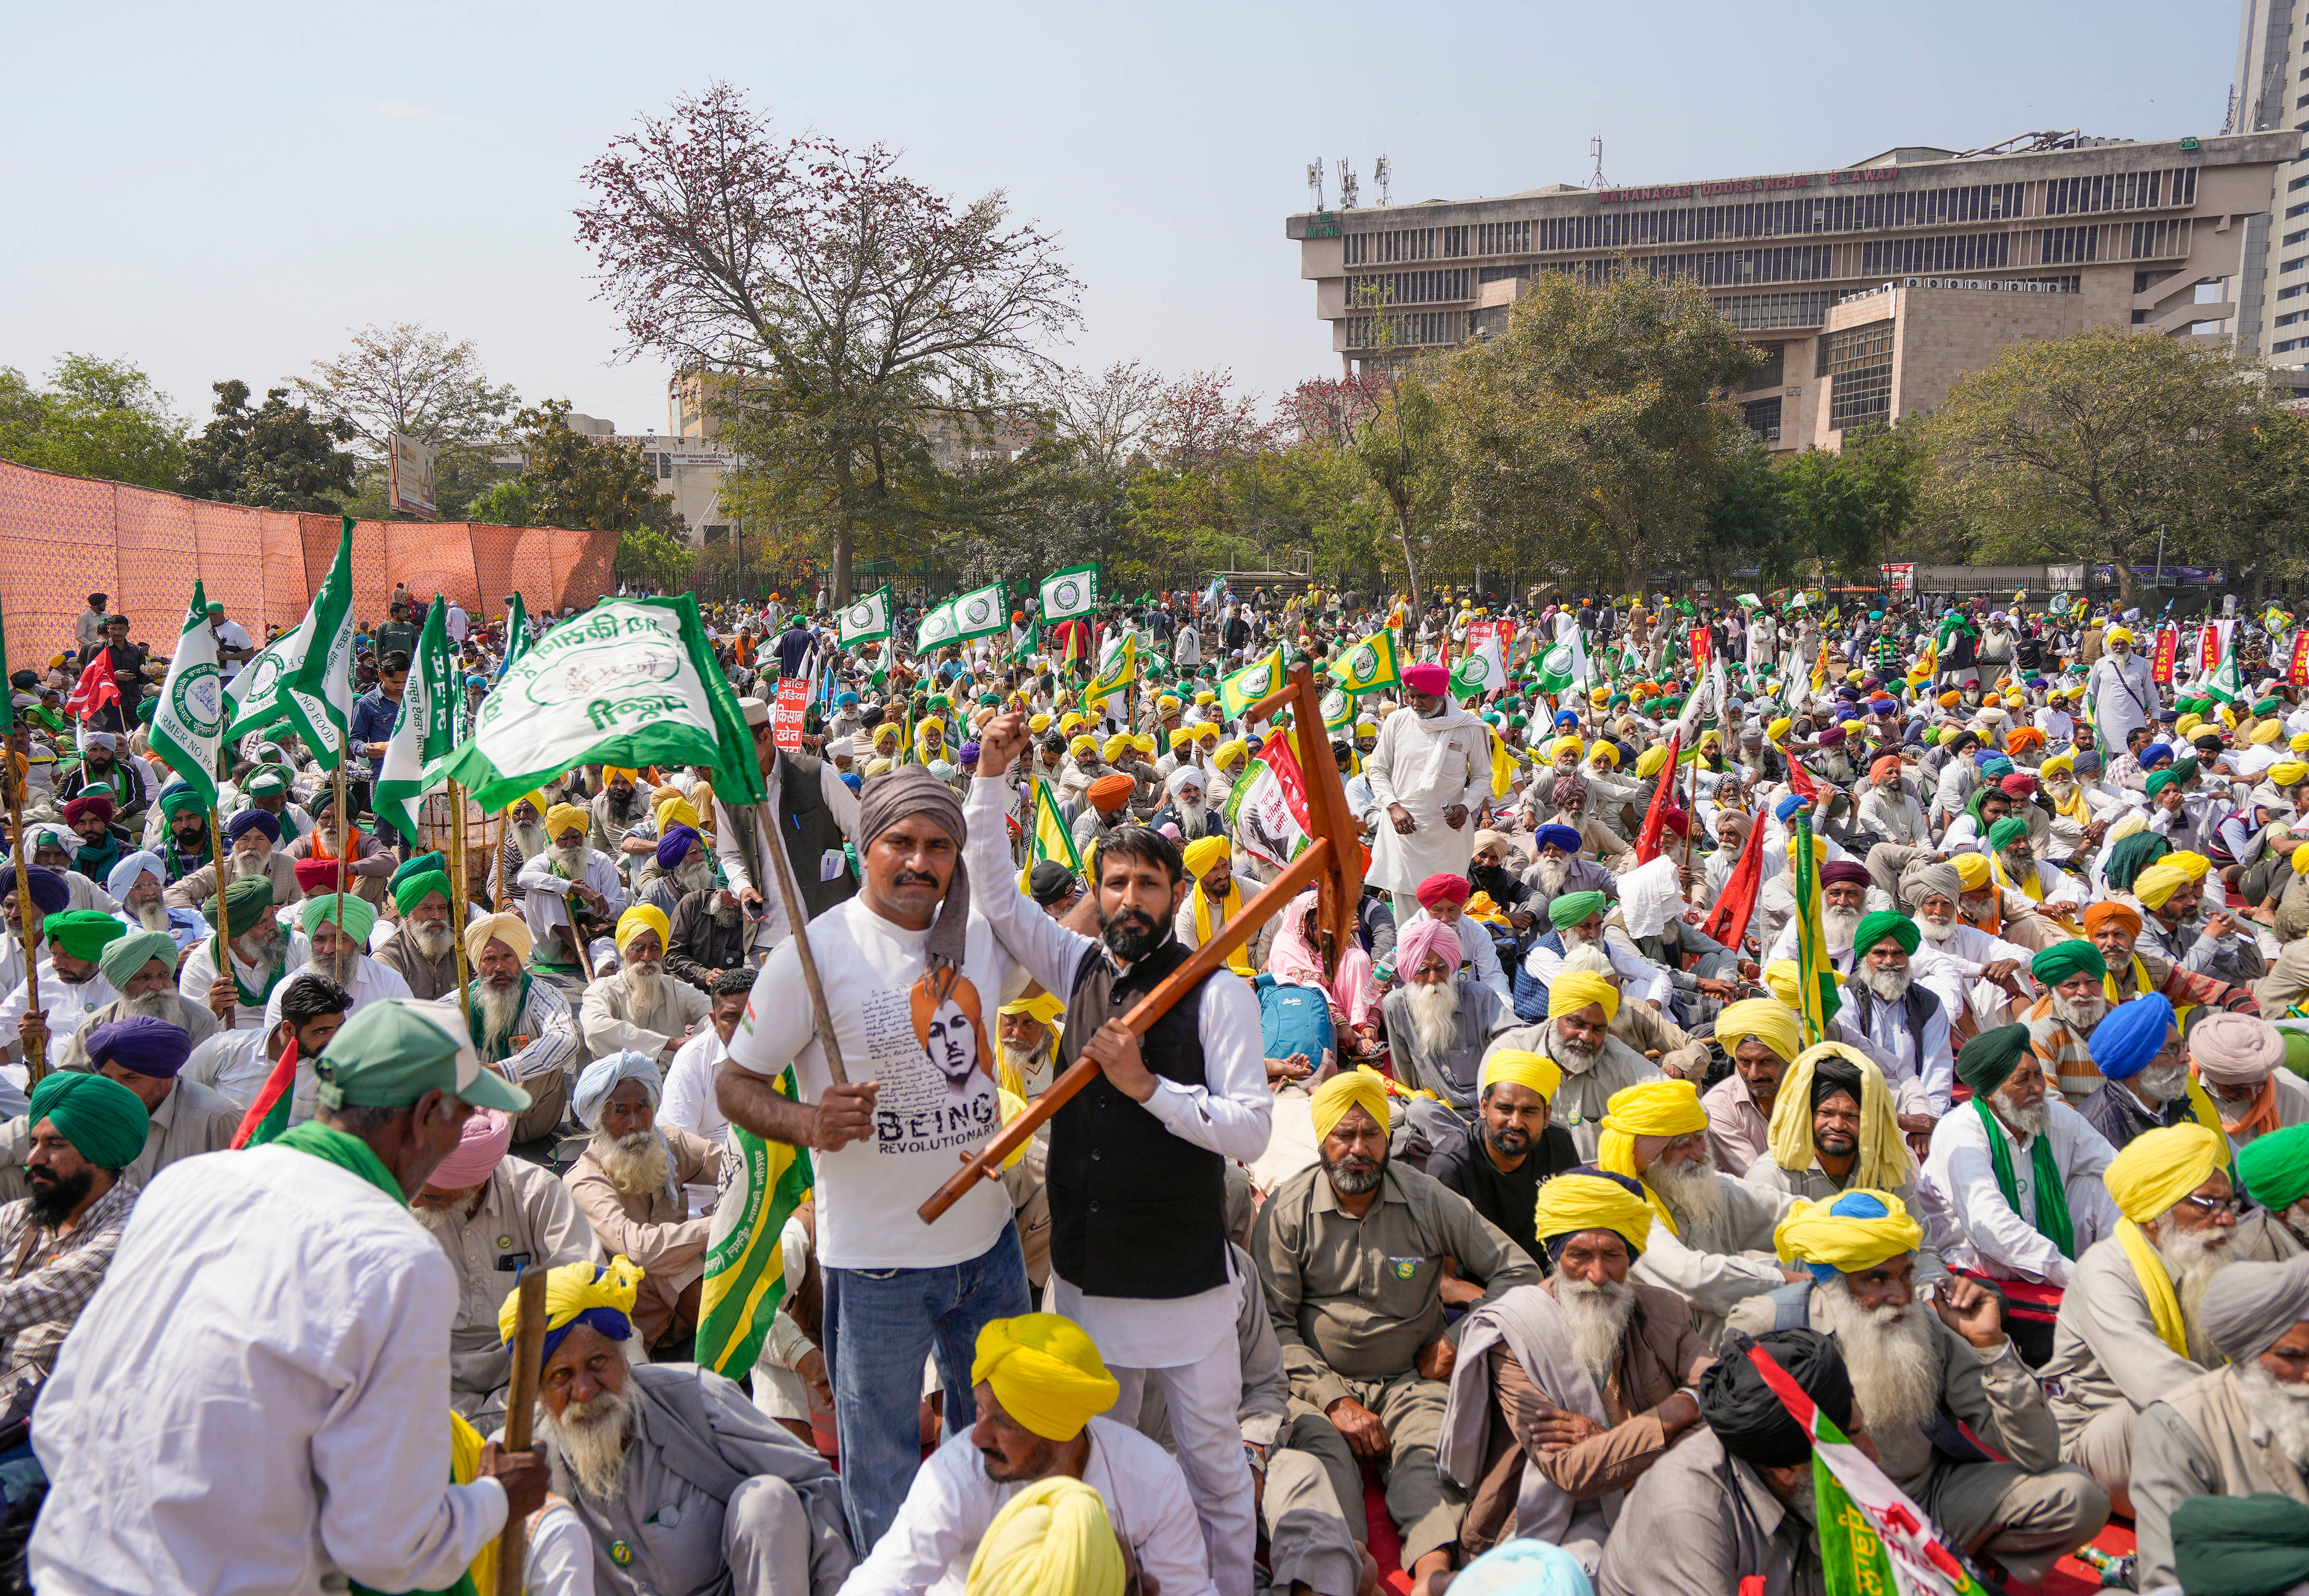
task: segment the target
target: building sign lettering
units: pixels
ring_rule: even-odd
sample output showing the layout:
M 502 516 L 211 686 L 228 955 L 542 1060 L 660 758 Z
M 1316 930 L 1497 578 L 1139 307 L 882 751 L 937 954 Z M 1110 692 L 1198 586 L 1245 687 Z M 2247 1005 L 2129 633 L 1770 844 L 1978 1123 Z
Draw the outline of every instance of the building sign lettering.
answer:
M 1890 181 L 1899 175 L 1897 166 L 1864 168 L 1841 169 L 1821 174 L 1800 174 L 1722 180 L 1694 184 L 1665 185 L 1602 191 L 1596 198 L 1606 203 L 1715 196 L 1725 194 L 1801 189 L 1817 185 L 1833 185 Z

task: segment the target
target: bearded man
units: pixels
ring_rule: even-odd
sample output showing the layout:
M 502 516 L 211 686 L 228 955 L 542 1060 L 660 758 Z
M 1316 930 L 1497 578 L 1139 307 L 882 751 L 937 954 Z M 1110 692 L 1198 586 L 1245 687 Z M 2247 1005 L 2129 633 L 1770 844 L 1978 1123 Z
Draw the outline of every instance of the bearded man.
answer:
M 1387 716 L 1363 772 L 1384 818 L 1375 834 L 1369 880 L 1391 893 L 1397 924 L 1407 921 L 1415 910 L 1417 884 L 1436 874 L 1465 876 L 1473 853 L 1473 810 L 1490 794 L 1489 727 L 1449 698 L 1448 674 L 1440 665 L 1421 664 L 1404 670 L 1405 709 Z
M 653 867 L 636 884 L 639 900 L 670 918 L 684 896 L 704 891 L 713 884 L 713 862 L 701 833 L 694 826 L 676 823 L 657 841 Z
M 587 840 L 588 813 L 574 805 L 559 804 L 550 809 L 544 823 L 550 841 L 545 852 L 526 858 L 517 877 L 524 892 L 522 907 L 532 938 L 532 968 L 574 999 L 583 996 L 581 944 L 600 934 L 630 902 L 613 856 L 598 851 Z
M 673 1055 L 705 1022 L 711 1005 L 707 996 L 686 981 L 666 977 L 663 953 L 670 927 L 666 915 L 653 906 L 638 903 L 619 916 L 616 935 L 620 963 L 617 971 L 598 978 L 587 987 L 580 1013 L 580 1028 L 589 1051 L 596 1057 L 620 1051 L 638 1052 L 651 1057 L 661 1071 L 669 1066 Z
M 503 838 L 489 869 L 486 886 L 491 901 L 517 905 L 526 895 L 518 882 L 519 874 L 526 861 L 544 855 L 552 845 L 543 818 L 552 807 L 541 790 L 522 797 L 506 809 Z
M 248 879 L 263 879 L 271 885 L 272 904 L 282 907 L 299 901 L 304 894 L 297 882 L 295 860 L 277 847 L 281 831 L 279 820 L 262 809 L 245 809 L 232 816 L 225 827 L 229 848 L 223 879 L 224 885 Z M 217 867 L 212 864 L 190 872 L 167 889 L 167 902 L 173 907 L 200 910 L 220 890 Z
M 143 1150 L 123 1171 L 140 1186 L 148 1184 L 160 1170 L 185 1158 L 229 1149 L 242 1117 L 240 1109 L 209 1088 L 177 1077 L 191 1051 L 191 1043 L 182 1026 L 139 1014 L 97 1028 L 87 1040 L 87 1067 L 132 1091 L 148 1112 L 149 1138 Z
M 169 934 L 180 953 L 207 932 L 208 927 L 195 910 L 172 908 L 166 902 L 167 868 L 156 854 L 142 851 L 126 855 L 115 867 L 105 881 L 106 891 L 119 902 L 119 917 L 131 929 L 160 931 Z
M 1185 844 L 1180 852 L 1186 874 L 1194 879 L 1195 886 L 1185 895 L 1173 919 L 1173 933 L 1182 947 L 1192 950 L 1215 936 L 1242 909 L 1246 896 L 1234 874 L 1232 844 L 1222 828 L 1218 834 L 1205 835 Z M 1226 966 L 1248 980 L 1265 967 L 1281 919 L 1270 916 L 1226 959 Z
M 212 836 L 208 822 L 208 811 L 198 792 L 188 786 L 179 785 L 162 792 L 160 802 L 165 826 L 164 857 L 165 875 L 164 885 L 178 881 L 193 872 L 213 862 Z
M 1084 790 L 1085 804 L 1073 823 L 1071 833 L 1078 855 L 1088 855 L 1102 839 L 1130 823 L 1128 809 L 1133 789 L 1130 776 L 1111 770 L 1090 782 Z M 982 765 L 985 758 L 982 748 Z
M 626 1348 L 634 1336 L 641 1271 L 621 1256 L 602 1266 L 585 1260 L 562 1264 L 547 1278 L 544 1356 L 540 1380 L 538 1424 L 557 1493 L 566 1498 L 587 1533 L 592 1589 L 612 1595 L 708 1596 L 734 1590 L 779 1596 L 835 1596 L 856 1562 L 843 1531 L 840 1485 L 824 1460 L 767 1418 L 730 1380 L 690 1363 L 632 1363 Z M 517 1322 L 517 1293 L 505 1298 L 499 1316 L 500 1342 L 509 1354 Z
M 1993 876 L 2001 886 L 2019 892 L 2045 913 L 2065 919 L 2081 910 L 2087 900 L 2087 889 L 2077 878 L 2039 862 L 2028 821 L 2019 815 L 2010 815 L 1991 826 L 1986 836 Z
M 206 1007 L 182 996 L 177 988 L 177 952 L 176 943 L 166 932 L 132 930 L 105 945 L 98 957 L 99 973 L 118 996 L 85 1015 L 77 1028 L 49 1053 L 48 1064 L 55 1068 L 85 1067 L 89 1035 L 100 1025 L 139 1014 L 185 1029 L 193 1047 L 217 1032 L 218 1022 Z
M 2109 1517 L 2109 1494 L 2082 1469 L 2062 1462 L 2060 1430 L 2037 1382 L 2004 1330 L 2000 1296 L 1970 1279 L 1949 1281 L 1925 1301 L 1919 1264 L 1924 1229 L 1893 1194 L 1856 1187 L 1822 1203 L 1799 1203 L 1777 1232 L 1782 1255 L 1804 1268 L 1811 1277 L 1741 1307 L 1733 1324 L 1751 1333 L 1803 1327 L 1833 1335 L 1844 1359 L 1881 1468 L 1931 1518 L 1949 1544 L 1968 1555 L 1993 1557 L 2015 1583 L 2040 1585 L 2056 1561 L 2097 1534 Z
M 2254 936 L 2240 931 L 2238 919 L 2223 910 L 2210 910 L 2203 913 L 2203 878 L 2210 864 L 2202 855 L 2167 855 L 2140 872 L 2132 882 L 2132 895 L 2147 911 L 2140 944 L 2142 949 L 2180 967 L 2237 987 L 2259 979 L 2267 972 L 2266 961 Z
M 2218 1355 L 2205 1335 L 2201 1309 L 2206 1286 L 2233 1259 L 2228 1248 L 2235 1221 L 2226 1140 L 2201 1125 L 2186 1125 L 2146 1132 L 2109 1162 L 2103 1179 L 2122 1216 L 2114 1234 L 2084 1251 L 2065 1290 L 2055 1324 L 2053 1358 L 2043 1371 L 2062 1434 L 2063 1460 L 2082 1464 L 2108 1491 L 2114 1512 L 2133 1514 L 2128 1489 L 2132 1433 L 2139 1411 L 2212 1367 Z
M 591 1257 L 593 1236 L 563 1183 L 540 1164 L 504 1156 L 513 1139 L 514 1118 L 502 1111 L 482 1109 L 464 1123 L 458 1145 L 429 1176 L 411 1203 L 411 1211 L 438 1241 L 458 1281 L 457 1311 L 449 1344 L 450 1406 L 485 1435 L 502 1419 L 512 1364 L 497 1325 L 506 1278 L 533 1267 L 556 1267 Z
M 2309 1120 L 2309 1089 L 2287 1067 L 2286 1034 L 2255 1015 L 2218 1013 L 2201 1016 L 2188 1030 L 2186 1046 L 2192 1075 L 2200 1084 L 2234 1151 L 2274 1130 Z
M 572 1095 L 572 1108 L 591 1137 L 563 1179 L 603 1254 L 633 1259 L 645 1272 L 634 1316 L 648 1348 L 679 1342 L 696 1331 L 711 1212 L 691 1218 L 686 1186 L 716 1183 L 723 1153 L 721 1146 L 655 1121 L 662 1081 L 654 1061 L 630 1050 L 597 1058 L 582 1072 Z
M 68 908 L 74 910 L 99 910 L 111 913 L 118 906 L 99 883 L 81 874 L 76 865 L 77 840 L 74 833 L 61 825 L 27 825 L 26 833 L 32 845 L 31 864 L 56 875 L 68 889 Z
M 754 971 L 742 968 L 722 972 L 711 990 L 708 1023 L 678 1050 L 664 1074 L 663 1096 L 657 1113 L 658 1123 L 684 1129 L 707 1141 L 724 1141 L 728 1122 L 716 1101 L 716 1088 L 722 1064 L 728 1056 L 728 1044 L 742 1020 Z
M 1485 1057 L 1479 1074 L 1475 1134 L 1454 1139 L 1431 1155 L 1426 1172 L 1468 1201 L 1479 1214 L 1535 1260 L 1541 1253 L 1540 1238 L 1533 1228 L 1534 1203 L 1544 1182 L 1579 1162 L 1573 1141 L 1566 1128 L 1551 1123 L 1552 1100 L 1561 1087 L 1561 1071 L 1537 1053 L 1495 1049 Z
M 2223 1271 L 2205 1287 L 2201 1313 L 2208 1340 L 2226 1362 L 2145 1406 L 2134 1429 L 2131 1484 L 2139 1543 L 2138 1584 L 2144 1590 L 2171 1588 L 2176 1582 L 2172 1518 L 2183 1503 L 2200 1497 L 2252 1497 L 2265 1508 L 2267 1493 L 2309 1505 L 2309 1257 L 2297 1255 L 2285 1263 L 2240 1262 Z
M 314 1064 L 346 1018 L 350 1001 L 341 988 L 318 971 L 306 971 L 281 984 L 267 1005 L 265 1022 L 261 1027 L 221 1030 L 193 1050 L 179 1076 L 211 1088 L 245 1114 L 268 1082 L 279 1060 L 293 1042 L 298 1054 L 290 1106 L 290 1126 L 313 1118 L 318 1080 Z
M 0 1038 L 6 1038 L 8 1059 L 22 1062 L 37 1045 L 45 1057 L 53 1057 L 58 1040 L 70 1037 L 91 1013 L 115 1001 L 119 994 L 102 976 L 99 961 L 104 948 L 127 933 L 117 919 L 94 910 L 69 910 L 47 916 L 43 927 L 48 952 L 36 967 L 40 1008 L 31 1009 L 29 982 L 21 980 L 0 1005 Z
M 1534 1539 L 1562 1546 L 1591 1572 L 1599 1563 L 1628 1488 L 1700 1417 L 1692 1386 L 1715 1359 L 1693 1329 L 1689 1307 L 1677 1294 L 1629 1277 L 1654 1231 L 1655 1218 L 1638 1182 L 1581 1166 L 1561 1173 L 1540 1189 L 1534 1224 L 1552 1267 L 1549 1279 L 1507 1291 L 1463 1320 L 1438 1459 L 1440 1472 L 1470 1497 L 1459 1540 L 1471 1556 L 1510 1539 Z
M 128 849 L 127 833 L 113 824 L 115 807 L 112 798 L 99 790 L 63 804 L 60 813 L 78 841 L 72 867 L 91 881 L 102 881 Z
M 998 1014 L 998 1077 L 1004 1089 L 1032 1103 L 1055 1081 L 1059 1038 L 1064 1016 L 1063 1002 L 1046 991 L 1003 1004 Z
M 626 874 L 640 856 L 653 855 L 655 843 L 651 799 L 653 790 L 639 783 L 639 772 L 633 768 L 601 766 L 602 788 L 589 802 L 590 832 L 587 839 L 592 847 L 613 860 L 621 876 Z
M 1822 899 L 1821 921 L 1829 962 L 1840 976 L 1855 973 L 1855 939 L 1866 915 L 1865 897 L 1872 880 L 1864 865 L 1847 858 L 1829 860 L 1819 868 Z M 1798 919 L 1793 914 L 1780 928 L 1767 956 L 1771 960 L 1792 959 L 1797 956 Z
M 307 962 L 328 973 L 344 988 L 351 1001 L 350 1014 L 357 1015 L 368 1004 L 388 998 L 411 998 L 411 989 L 398 971 L 381 962 L 368 953 L 369 933 L 374 927 L 377 911 L 368 901 L 351 893 L 326 893 L 307 898 L 298 908 L 298 921 L 308 952 L 306 959 L 291 961 L 290 969 Z
M 668 975 L 709 993 L 722 976 L 736 971 L 750 977 L 754 969 L 746 952 L 751 933 L 740 900 L 727 886 L 712 884 L 709 872 L 708 884 L 682 897 L 670 910 L 670 932 L 663 964 Z
M 1583 947 L 1598 949 L 1609 959 L 1613 970 L 1634 996 L 1665 1013 L 1674 988 L 1665 970 L 1605 936 L 1605 919 L 1613 905 L 1603 892 L 1578 892 L 1558 894 L 1547 905 L 1550 931 L 1535 939 L 1523 960 L 1523 974 L 1550 991 L 1563 973 L 1563 961 L 1569 953 Z
M 2133 907 L 2109 898 L 2092 903 L 2080 917 L 2088 936 L 2101 952 L 2107 970 L 2111 1002 L 2120 1005 L 2145 992 L 2161 993 L 2177 1007 L 2186 1005 L 2250 1014 L 2261 1012 L 2254 993 L 2248 986 L 2235 985 L 2196 971 L 2188 971 L 2152 952 L 2140 951 L 2138 943 L 2144 921 Z
M 2235 1169 L 2256 1205 L 2252 1213 L 2239 1220 L 2229 1250 L 2238 1258 L 2282 1263 L 2309 1249 L 2309 1126 L 2291 1126 L 2257 1138 L 2236 1154 Z
M 1881 911 L 1862 917 L 1855 929 L 1855 960 L 1844 987 L 1845 1017 L 1884 1064 L 1885 1077 L 1894 1087 L 1902 1132 L 1919 1136 L 1928 1134 L 1950 1104 L 1953 1060 L 1949 1017 L 1937 995 L 1914 979 L 1909 959 L 1921 945 L 1921 932 L 1914 920 L 1894 912 Z
M 1967 922 L 1959 910 L 1965 893 L 1961 876 L 1953 866 L 1920 858 L 1905 867 L 1898 878 L 1899 896 L 1914 911 L 1920 945 L 1910 958 L 1916 979 L 1939 996 L 1953 1027 L 1967 1014 L 1977 1028 L 2004 1018 L 2010 999 L 2030 1000 L 2034 994 L 2018 972 L 2029 962 L 2031 949 L 2005 940 Z
M 1479 1062 L 1490 1040 L 1512 1025 L 1513 1014 L 1491 988 L 1458 972 L 1461 945 L 1456 925 L 1418 917 L 1398 943 L 1397 958 L 1404 984 L 1387 994 L 1380 1010 L 1398 1075 L 1406 1084 L 1432 1091 L 1465 1118 L 1474 1113 Z
M 561 1125 L 568 1097 L 571 1065 L 578 1058 L 581 1045 L 575 1016 L 556 983 L 532 977 L 524 967 L 532 950 L 527 923 L 518 915 L 502 911 L 474 922 L 466 931 L 467 956 L 474 972 L 471 985 L 471 1024 L 480 1061 L 494 1065 L 530 1094 L 531 1106 L 516 1117 L 515 1140 L 527 1143 L 553 1134 Z
M 1560 974 L 1548 988 L 1548 1018 L 1538 1024 L 1508 1029 L 1496 1035 L 1484 1058 L 1504 1050 L 1533 1052 L 1557 1065 L 1562 1081 L 1553 1099 L 1552 1121 L 1569 1131 L 1582 1158 L 1594 1159 L 1607 1103 L 1613 1095 L 1630 1086 L 1665 1079 L 1660 1070 L 1610 1032 L 1622 998 L 1612 980 L 1593 973 Z
M 1717 1016 L 1714 1038 L 1731 1060 L 1733 1071 L 1702 1095 L 1701 1103 L 1708 1117 L 1708 1139 L 1715 1167 L 1721 1172 L 1740 1177 L 1769 1151 L 1771 1117 L 1784 1078 L 1803 1044 L 1796 1013 L 1773 997 L 1745 999 L 1726 1006 Z
M 451 925 L 453 885 L 445 873 L 436 867 L 399 875 L 391 890 L 400 919 L 400 928 L 385 940 L 375 956 L 377 965 L 400 976 L 413 997 L 428 1002 L 454 996 L 457 986 L 456 928 Z
M 1194 763 L 1180 763 L 1164 778 L 1169 800 L 1147 823 L 1158 829 L 1167 824 L 1178 826 L 1181 846 L 1215 835 L 1224 838 L 1227 833 L 1224 814 L 1206 805 L 1206 783 L 1205 772 Z

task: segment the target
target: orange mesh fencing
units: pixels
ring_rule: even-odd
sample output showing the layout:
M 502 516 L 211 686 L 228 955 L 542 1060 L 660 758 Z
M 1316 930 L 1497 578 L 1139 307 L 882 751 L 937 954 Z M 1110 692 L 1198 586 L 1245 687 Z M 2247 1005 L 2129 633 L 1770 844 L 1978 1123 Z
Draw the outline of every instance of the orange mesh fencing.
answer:
M 74 643 L 74 624 L 91 591 L 109 595 L 108 610 L 131 617 L 133 636 L 166 656 L 196 580 L 253 638 L 300 620 L 334 555 L 341 522 L 333 516 L 275 512 L 187 498 L 159 490 L 56 474 L 0 461 L 0 617 L 4 617 L 8 670 L 39 666 Z M 364 521 L 356 523 L 353 549 L 356 619 L 381 623 L 397 582 L 427 600 L 437 591 L 459 603 L 476 621 L 501 611 L 506 596 L 519 591 L 531 615 L 589 604 L 612 589 L 617 533 L 552 528 L 515 528 L 469 523 Z

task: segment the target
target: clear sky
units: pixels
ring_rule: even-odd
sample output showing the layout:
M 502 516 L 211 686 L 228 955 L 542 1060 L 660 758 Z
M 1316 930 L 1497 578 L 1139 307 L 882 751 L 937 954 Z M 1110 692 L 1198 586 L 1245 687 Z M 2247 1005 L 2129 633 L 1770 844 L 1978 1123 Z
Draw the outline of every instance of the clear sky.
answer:
M 1842 166 L 1898 142 L 1968 148 L 2040 127 L 2141 138 L 2218 133 L 2236 47 L 2235 5 L 2025 0 L 1882 6 L 1799 0 L 1764 4 L 1279 4 L 1058 5 L 1018 3 L 781 5 L 417 4 L 210 7 L 13 3 L 0 185 L 0 363 L 39 375 L 68 349 L 139 362 L 188 416 L 206 413 L 211 382 L 238 375 L 260 392 L 342 348 L 349 329 L 406 319 L 475 341 L 493 377 L 640 432 L 664 426 L 664 367 L 618 360 L 618 331 L 572 234 L 582 167 L 642 112 L 725 77 L 788 130 L 903 150 L 903 171 L 964 198 L 1006 189 L 1016 213 L 1057 232 L 1085 291 L 1071 364 L 1137 358 L 1169 373 L 1219 367 L 1267 395 L 1337 367 L 1282 220 L 1307 205 L 1306 163 L 1351 159 L 1373 204 L 1372 158 L 1390 155 L 1397 202 L 1499 194 L 1589 177 L 1588 138 L 1604 136 L 1605 177 L 1618 185 Z

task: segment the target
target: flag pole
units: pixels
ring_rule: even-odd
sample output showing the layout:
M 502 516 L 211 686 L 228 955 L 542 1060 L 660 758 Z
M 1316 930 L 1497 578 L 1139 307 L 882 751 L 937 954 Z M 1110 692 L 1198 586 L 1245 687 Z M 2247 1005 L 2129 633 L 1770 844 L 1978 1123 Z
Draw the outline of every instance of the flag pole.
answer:
M 22 798 L 29 770 L 28 735 L 20 728 L 9 738 L 7 746 L 13 756 L 6 783 L 7 804 L 24 963 L 28 1014 L 42 1012 L 39 995 L 34 930 L 36 916 L 44 919 L 35 904 L 30 888 L 29 860 L 22 812 Z M 25 1053 L 29 1082 L 35 1085 L 48 1074 L 45 1041 L 29 1046 Z
M 467 910 L 467 879 L 464 792 L 459 783 L 451 779 L 445 784 L 452 812 L 450 850 L 451 913 L 455 970 L 460 1006 L 469 1030 L 471 1022 L 471 999 L 465 945 Z
M 777 831 L 775 812 L 766 798 L 753 807 L 768 843 L 765 868 L 774 877 L 799 956 L 830 1080 L 836 1084 L 849 1083 L 807 927 L 807 920 L 797 886 L 792 880 L 785 847 Z
M 337 841 L 338 866 L 335 917 L 338 934 L 333 962 L 333 979 L 342 987 L 343 972 L 343 945 L 347 934 L 342 917 L 346 875 L 350 869 L 358 829 L 348 811 L 346 766 L 350 755 L 350 732 L 342 738 L 333 776 L 334 816 L 340 832 Z M 220 919 L 226 918 L 221 906 Z
M 229 921 L 224 897 L 227 884 L 224 872 L 225 857 L 220 813 L 212 804 L 207 810 L 215 876 L 215 899 L 217 905 L 214 957 L 218 974 L 222 976 L 230 974 L 227 935 Z M 225 1029 L 233 1029 L 237 1023 L 237 1005 L 226 1014 L 222 1022 Z

